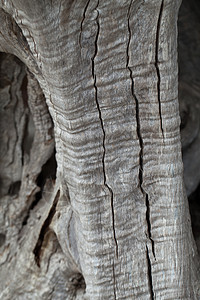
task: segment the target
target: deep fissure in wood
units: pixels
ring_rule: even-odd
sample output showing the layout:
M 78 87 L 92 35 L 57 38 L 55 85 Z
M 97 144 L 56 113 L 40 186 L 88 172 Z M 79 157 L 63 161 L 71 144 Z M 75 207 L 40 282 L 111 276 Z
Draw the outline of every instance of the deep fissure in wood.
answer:
M 132 70 L 130 66 L 129 65 L 129 59 L 130 61 L 129 55 L 129 51 L 131 38 L 130 17 L 130 12 L 132 4 L 132 0 L 131 1 L 128 10 L 127 16 L 128 22 L 128 28 L 129 36 L 127 46 L 127 59 L 126 68 L 129 70 L 131 83 L 131 91 L 133 98 L 135 102 L 136 118 L 136 125 L 137 123 L 136 129 L 140 147 L 139 158 L 139 176 L 138 174 L 139 180 L 139 186 L 141 191 L 145 198 L 146 212 L 146 217 L 147 229 L 148 239 L 150 240 L 152 248 L 152 252 L 155 259 L 156 261 L 154 242 L 151 236 L 151 229 L 150 214 L 150 210 L 149 197 L 147 193 L 144 190 L 142 186 L 143 182 L 143 156 L 144 146 L 143 139 L 141 133 L 140 119 L 139 102 L 136 96 L 134 89 L 134 82 Z M 153 291 L 152 276 L 151 272 L 148 272 L 149 280 L 151 284 L 152 288 Z M 151 262 L 149 256 L 148 257 L 148 265 L 152 266 L 151 265 Z
M 151 229 L 150 214 L 150 206 L 149 202 L 148 195 L 149 194 L 145 193 L 146 197 L 146 218 L 148 230 L 148 238 L 150 239 L 152 247 L 152 251 L 155 261 L 156 259 L 155 252 L 155 248 L 154 241 L 151 236 Z
M 160 8 L 158 20 L 157 24 L 156 39 L 155 56 L 155 65 L 157 76 L 157 87 L 158 99 L 159 109 L 160 123 L 163 140 L 164 140 L 163 122 L 162 119 L 161 103 L 160 92 L 160 86 L 161 80 L 159 66 L 159 59 L 158 57 L 159 47 L 160 29 L 161 25 L 162 11 L 163 13 L 164 0 L 162 0 L 161 6 Z
M 58 190 L 54 199 L 52 206 L 46 219 L 44 222 L 39 235 L 38 240 L 35 247 L 33 251 L 35 257 L 35 261 L 38 266 L 39 267 L 40 267 L 40 263 L 41 253 L 43 243 L 45 236 L 45 235 L 49 229 L 49 225 L 50 225 L 54 215 L 55 215 L 56 209 L 57 204 L 59 199 L 60 194 L 60 190 Z
M 98 49 L 97 44 L 100 29 L 99 18 L 99 13 L 97 9 L 99 2 L 99 0 L 95 9 L 97 12 L 96 25 L 97 23 L 97 31 L 95 43 L 95 52 L 93 57 L 92 58 L 92 74 L 94 82 L 95 96 L 96 105 L 99 113 L 99 117 L 103 133 L 103 144 L 102 142 L 103 148 L 102 162 L 103 168 L 104 184 L 107 188 L 110 194 L 111 198 L 111 205 L 112 215 L 113 235 L 114 239 L 116 248 L 116 255 L 118 259 L 118 245 L 116 237 L 115 228 L 115 221 L 113 200 L 113 192 L 111 188 L 107 183 L 107 181 L 105 169 L 105 157 L 106 153 L 105 142 L 106 136 L 103 122 L 102 115 L 99 103 L 98 102 L 97 91 L 96 78 L 94 65 L 94 61 L 97 54 Z
M 83 14 L 80 27 L 79 42 L 80 47 L 82 48 L 81 43 L 82 34 L 83 28 L 83 24 L 85 19 L 86 13 L 87 10 L 90 2 L 90 0 L 88 0 L 83 12 Z
M 103 122 L 102 115 L 100 107 L 98 100 L 98 93 L 96 81 L 95 67 L 94 63 L 98 50 L 98 46 L 97 44 L 100 30 L 99 17 L 99 13 L 98 8 L 99 4 L 99 0 L 98 0 L 95 9 L 97 12 L 97 16 L 96 20 L 97 30 L 95 42 L 95 50 L 94 54 L 92 58 L 92 76 L 94 81 L 95 97 L 96 105 L 98 110 L 100 122 L 103 134 L 103 140 L 102 144 L 103 148 L 102 163 L 103 172 L 104 180 L 104 185 L 108 190 L 110 194 L 111 200 L 110 204 L 111 202 L 112 223 L 113 237 L 115 245 L 115 251 L 116 257 L 118 260 L 118 246 L 115 229 L 115 222 L 114 205 L 114 201 L 113 192 L 111 188 L 107 183 L 106 173 L 105 168 L 105 160 L 106 150 L 105 143 L 106 135 Z M 113 261 L 113 283 L 114 295 L 114 299 L 116 299 L 115 280 L 115 266 Z
M 154 300 L 154 294 L 153 287 L 152 276 L 152 272 L 151 261 L 150 260 L 148 247 L 146 244 L 146 255 L 147 259 L 148 271 L 149 284 L 150 292 L 151 300 Z

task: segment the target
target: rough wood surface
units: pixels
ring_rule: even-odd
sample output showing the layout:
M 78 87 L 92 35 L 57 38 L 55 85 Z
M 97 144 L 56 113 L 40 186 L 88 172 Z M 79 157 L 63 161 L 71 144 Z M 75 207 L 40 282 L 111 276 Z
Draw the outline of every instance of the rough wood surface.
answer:
M 126 1 L 27 1 L 16 0 L 12 1 L 1 1 L 1 20 L 5 20 L 3 32 L 11 32 L 8 39 L 6 35 L 0 35 L 0 50 L 17 55 L 34 75 L 28 75 L 28 106 L 35 128 L 32 144 L 29 154 L 20 166 L 22 182 L 18 197 L 8 207 L 16 207 L 16 211 L 5 214 L 8 223 L 4 222 L 13 235 L 1 248 L 8 253 L 0 271 L 2 299 L 173 299 L 200 299 L 199 264 L 196 246 L 193 240 L 187 201 L 183 181 L 183 170 L 179 127 L 177 59 L 177 20 L 180 1 L 168 0 Z M 41 168 L 51 156 L 54 147 L 50 111 L 54 126 L 57 168 L 56 180 L 47 180 L 40 188 L 43 192 L 39 200 L 35 195 L 38 190 L 36 180 Z M 24 151 L 30 145 L 30 141 L 24 141 Z M 12 197 L 6 195 L 6 201 L 10 202 Z M 20 229 L 18 220 L 24 220 Z M 16 216 L 13 221 L 8 217 Z M 28 181 L 27 174 L 32 175 Z

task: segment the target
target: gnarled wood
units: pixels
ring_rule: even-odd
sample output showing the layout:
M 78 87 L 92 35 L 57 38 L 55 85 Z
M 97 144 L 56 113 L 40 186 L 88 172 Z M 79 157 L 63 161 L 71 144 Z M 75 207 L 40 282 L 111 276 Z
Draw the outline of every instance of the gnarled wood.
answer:
M 52 194 L 46 204 L 44 195 L 32 209 L 21 231 L 15 254 L 6 265 L 15 273 L 8 287 L 5 277 L 1 294 L 4 299 L 20 298 L 51 299 L 199 299 L 199 262 L 196 248 L 192 235 L 187 201 L 183 181 L 183 172 L 179 126 L 177 63 L 177 18 L 180 1 L 165 0 L 131 1 L 43 1 L 1 1 L 2 18 L 7 18 L 23 36 L 23 55 L 17 50 L 15 54 L 22 56 L 32 74 L 28 76 L 28 102 L 35 126 L 35 134 L 27 165 L 31 175 L 30 188 L 34 188 L 36 176 L 40 173 L 41 167 L 51 155 L 53 147 L 49 110 L 54 126 L 57 168 L 56 181 L 51 183 L 47 180 L 44 188 Z M 30 203 L 24 195 L 30 190 L 23 174 L 23 182 L 17 202 L 22 201 L 22 211 L 18 205 L 21 217 Z M 3 37 L 4 51 L 12 51 L 13 37 L 12 33 L 8 42 Z M 20 281 L 22 286 L 16 290 L 16 284 Z M 39 84 L 45 96 L 47 108 Z M 28 264 L 22 262 L 27 256 Z M 5 31 L 12 30 L 6 26 Z M 23 171 L 28 174 L 24 165 Z

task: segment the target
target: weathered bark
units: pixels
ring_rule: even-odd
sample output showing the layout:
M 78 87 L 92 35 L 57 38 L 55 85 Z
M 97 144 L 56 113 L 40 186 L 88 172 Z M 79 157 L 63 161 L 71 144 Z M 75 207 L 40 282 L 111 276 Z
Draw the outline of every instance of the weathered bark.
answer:
M 28 107 L 22 107 L 22 113 L 33 114 L 34 136 L 31 132 L 27 135 L 33 139 L 31 149 L 25 150 L 30 142 L 23 139 L 25 128 L 23 121 L 19 143 L 24 145 L 23 160 L 18 168 L 16 181 L 23 181 L 15 201 L 8 193 L 8 186 L 3 199 L 7 206 L 5 229 L 6 235 L 4 264 L 1 269 L 2 285 L 1 299 L 200 299 L 199 262 L 196 247 L 192 235 L 187 200 L 183 182 L 183 173 L 179 124 L 177 65 L 177 18 L 180 1 L 169 0 L 161 1 L 61 1 L 41 2 L 15 0 L 3 2 L 0 17 L 3 23 L 3 33 L 0 37 L 0 50 L 16 55 L 29 67 L 28 80 Z M 47 180 L 40 188 L 46 190 L 41 199 L 35 196 L 38 191 L 37 179 L 42 167 L 52 155 L 54 145 L 50 113 L 53 120 L 56 152 L 57 170 L 55 182 Z M 10 146 L 14 154 L 18 144 L 13 142 Z M 12 277 L 3 275 L 8 270 L 13 273 Z M 9 100 L 14 102 L 10 93 Z

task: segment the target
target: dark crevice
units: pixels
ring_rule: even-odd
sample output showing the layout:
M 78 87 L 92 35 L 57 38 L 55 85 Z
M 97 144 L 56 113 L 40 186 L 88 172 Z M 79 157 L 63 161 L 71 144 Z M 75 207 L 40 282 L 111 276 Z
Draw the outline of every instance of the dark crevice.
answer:
M 12 196 L 20 194 L 19 193 L 21 185 L 21 181 L 20 180 L 12 183 L 11 184 L 9 187 L 8 194 Z
M 148 276 L 149 286 L 150 290 L 151 300 L 154 300 L 154 293 L 153 289 L 152 276 L 152 271 L 151 262 L 150 260 L 148 247 L 146 245 L 146 255 L 147 259 L 148 271 Z
M 90 0 L 88 0 L 83 12 L 83 16 L 81 22 L 80 28 L 79 43 L 79 44 L 82 49 L 81 42 L 83 28 L 83 24 L 85 19 L 86 13 L 87 10 L 90 2 Z
M 134 82 L 133 77 L 132 70 L 129 66 L 129 50 L 131 38 L 130 19 L 130 11 L 132 3 L 132 0 L 131 2 L 128 11 L 127 17 L 128 19 L 128 27 L 129 37 L 127 47 L 127 59 L 126 68 L 129 70 L 131 83 L 131 90 L 132 96 L 135 102 L 136 112 L 136 122 L 137 126 L 136 129 L 140 147 L 139 160 L 139 185 L 142 192 L 144 195 L 144 191 L 142 187 L 143 179 L 143 140 L 141 134 L 140 125 L 139 106 L 139 102 L 135 94 L 134 89 Z
M 76 291 L 80 289 L 84 289 L 85 291 L 86 287 L 86 286 L 84 278 L 82 274 L 80 273 L 76 273 L 75 275 L 70 278 L 70 282 L 72 286 Z
M 134 89 L 134 83 L 132 71 L 130 67 L 129 66 L 129 49 L 131 37 L 130 20 L 130 11 L 132 3 L 132 0 L 131 2 L 128 11 L 127 18 L 128 16 L 128 26 L 129 38 L 127 46 L 127 62 L 126 66 L 130 73 L 131 87 L 132 96 L 135 102 L 136 112 L 136 122 L 137 126 L 136 129 L 140 147 L 139 160 L 139 186 L 141 191 L 143 195 L 145 195 L 147 211 L 146 210 L 146 215 L 148 231 L 148 236 L 151 241 L 152 241 L 151 237 L 151 233 L 150 214 L 150 209 L 149 204 L 148 195 L 144 190 L 142 186 L 143 182 L 143 154 L 144 148 L 143 141 L 141 133 L 140 124 L 139 102 L 135 94 Z
M 28 83 L 27 74 L 26 74 L 23 79 L 20 90 L 21 90 L 23 102 L 25 108 L 26 108 L 30 107 L 28 105 L 28 96 L 27 85 Z
M 149 198 L 148 194 L 144 191 L 142 184 L 143 184 L 143 158 L 144 146 L 143 139 L 141 133 L 140 119 L 139 102 L 136 96 L 134 89 L 134 82 L 132 70 L 129 65 L 129 50 L 131 38 L 130 17 L 130 12 L 132 4 L 131 0 L 128 10 L 127 18 L 128 20 L 128 27 L 129 37 L 127 45 L 127 59 L 126 68 L 129 70 L 131 83 L 131 90 L 132 96 L 135 102 L 136 116 L 136 125 L 137 123 L 136 129 L 137 135 L 139 142 L 140 147 L 139 158 L 139 172 L 138 176 L 139 180 L 139 186 L 141 191 L 145 198 L 146 212 L 147 234 L 149 240 L 150 240 L 152 248 L 152 252 L 155 259 L 156 261 L 154 242 L 151 236 L 151 230 L 150 213 L 150 209 Z M 149 271 L 149 278 L 151 289 L 152 290 L 153 289 L 152 280 L 151 268 L 148 267 Z M 149 259 L 149 254 L 147 251 L 148 260 L 147 258 L 148 264 L 148 266 L 151 266 L 150 257 Z
M 6 239 L 6 235 L 4 233 L 0 233 L 0 247 L 2 247 L 5 243 Z
M 86 289 L 86 285 L 83 275 L 80 273 L 76 273 L 72 275 L 68 280 L 67 286 L 67 290 L 69 289 L 71 294 L 73 291 L 73 299 L 77 297 L 78 297 L 79 292 L 80 290 L 85 291 Z
M 152 252 L 155 260 L 156 260 L 155 251 L 154 241 L 151 236 L 151 230 L 150 215 L 150 207 L 149 202 L 148 195 L 146 192 L 146 219 L 147 223 L 148 237 L 150 239 L 152 247 Z
M 100 106 L 98 100 L 98 94 L 96 80 L 95 68 L 94 64 L 95 58 L 97 54 L 98 48 L 97 43 L 99 35 L 100 30 L 99 17 L 99 13 L 98 9 L 99 1 L 97 1 L 97 4 L 95 9 L 97 12 L 97 16 L 96 20 L 97 30 L 95 42 L 95 50 L 94 54 L 92 58 L 92 76 L 94 81 L 95 97 L 96 105 L 98 110 L 100 122 L 103 134 L 103 144 L 102 142 L 103 149 L 102 162 L 104 181 L 104 185 L 108 190 L 110 194 L 111 200 L 112 223 L 113 237 L 115 245 L 115 253 L 117 260 L 118 258 L 118 246 L 115 229 L 115 222 L 114 205 L 113 200 L 114 202 L 113 192 L 111 188 L 107 183 L 107 181 L 105 169 L 105 158 L 106 152 L 105 141 L 106 137 L 102 116 Z M 115 276 L 115 266 L 113 261 L 113 287 L 114 299 L 116 299 L 116 290 L 115 285 L 116 287 Z
M 25 115 L 25 122 L 23 135 L 21 147 L 22 149 L 22 164 L 23 166 L 26 162 L 25 160 L 24 162 L 24 157 L 26 154 L 29 158 L 31 150 L 34 138 L 34 124 L 32 114 L 30 112 Z
M 60 194 L 60 190 L 58 190 L 54 199 L 52 206 L 46 219 L 44 222 L 39 235 L 38 240 L 35 247 L 33 251 L 35 257 L 35 261 L 39 268 L 40 266 L 41 252 L 43 243 L 45 236 L 46 233 L 48 232 L 49 228 L 50 225 L 54 215 L 55 215 L 56 209 L 57 204 L 59 199 Z
M 23 220 L 22 225 L 24 226 L 26 225 L 30 215 L 30 213 L 38 203 L 42 197 L 46 181 L 49 179 L 53 181 L 56 179 L 56 172 L 57 166 L 55 156 L 55 149 L 54 152 L 47 162 L 42 166 L 42 169 L 36 180 L 36 183 L 39 188 L 40 186 L 40 188 L 39 192 L 36 193 L 33 201 L 30 206 L 26 215 Z
M 164 4 L 164 0 L 162 0 L 162 1 L 159 14 L 157 26 L 156 37 L 155 57 L 155 66 L 157 74 L 157 87 L 158 99 L 159 109 L 160 123 L 163 140 L 164 140 L 164 133 L 163 129 L 162 114 L 161 107 L 160 90 L 160 82 L 161 82 L 159 66 L 159 60 L 158 56 L 159 50 L 159 43 L 160 33 L 161 21 L 163 9 Z
M 21 144 L 22 152 L 22 165 L 24 165 L 25 164 L 24 159 L 24 155 L 27 154 L 29 158 L 31 149 L 33 143 L 34 135 L 35 127 L 34 129 L 33 117 L 30 111 L 28 104 L 28 100 L 27 83 L 28 83 L 27 79 L 27 75 L 24 76 L 24 77 L 20 88 L 22 96 L 25 112 L 26 112 L 25 117 L 25 122 L 23 135 Z
M 197 243 L 197 246 L 199 254 L 200 256 L 200 243 L 198 242 L 200 239 L 199 240 L 200 234 L 200 200 L 199 202 L 200 196 L 200 182 L 196 190 L 190 195 L 188 199 L 189 201 L 189 206 L 191 218 L 192 225 L 192 229 L 194 237 Z
M 56 179 L 56 175 L 57 165 L 55 156 L 56 152 L 54 148 L 54 151 L 50 158 L 48 160 L 43 166 L 41 172 L 38 176 L 36 181 L 37 185 L 38 186 L 40 187 L 40 191 L 36 194 L 36 199 L 39 200 L 43 197 L 42 196 L 45 184 L 48 178 L 49 179 L 53 181 Z
M 97 9 L 99 4 L 99 0 L 95 9 L 97 12 L 96 25 L 97 23 L 97 32 L 95 42 L 95 52 L 92 58 L 92 74 L 94 82 L 95 96 L 96 105 L 99 113 L 99 117 L 103 133 L 103 151 L 102 162 L 103 168 L 104 184 L 108 190 L 110 194 L 111 200 L 112 221 L 113 232 L 113 236 L 115 244 L 116 252 L 116 256 L 118 259 L 118 246 L 115 229 L 115 224 L 114 205 L 114 201 L 113 192 L 111 188 L 107 183 L 105 168 L 105 156 L 106 152 L 105 143 L 106 136 L 103 121 L 100 106 L 98 102 L 97 91 L 96 79 L 94 63 L 95 58 L 97 54 L 98 49 L 97 44 L 100 29 L 99 18 L 99 12 Z

